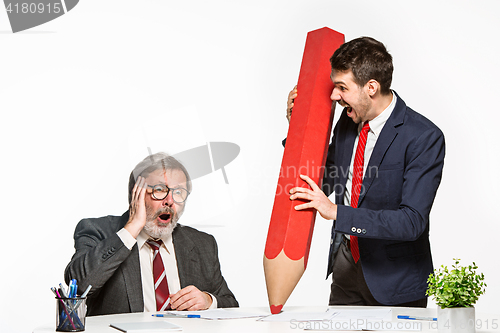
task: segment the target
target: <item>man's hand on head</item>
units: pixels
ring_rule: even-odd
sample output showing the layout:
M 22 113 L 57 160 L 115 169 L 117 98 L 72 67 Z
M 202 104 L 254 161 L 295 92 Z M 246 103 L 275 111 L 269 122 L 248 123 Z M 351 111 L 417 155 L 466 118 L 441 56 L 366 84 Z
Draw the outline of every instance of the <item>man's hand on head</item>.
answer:
M 146 223 L 146 216 L 145 197 L 147 186 L 146 180 L 142 177 L 138 177 L 136 182 L 132 191 L 132 198 L 130 203 L 129 212 L 129 219 L 127 223 L 124 228 L 136 239 Z
M 186 310 L 190 311 L 203 310 L 207 309 L 211 306 L 212 302 L 212 297 L 208 293 L 200 291 L 197 287 L 191 285 L 182 289 L 176 293 L 170 296 L 170 300 L 171 308 L 175 310 Z

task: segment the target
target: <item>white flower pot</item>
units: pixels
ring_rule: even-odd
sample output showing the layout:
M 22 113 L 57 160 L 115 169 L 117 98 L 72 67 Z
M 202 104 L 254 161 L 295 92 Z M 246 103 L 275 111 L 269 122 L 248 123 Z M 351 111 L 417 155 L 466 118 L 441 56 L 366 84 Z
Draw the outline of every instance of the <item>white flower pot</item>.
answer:
M 442 309 L 438 306 L 437 318 L 438 320 L 438 331 L 441 333 L 475 333 L 475 307 L 464 307 L 448 308 Z

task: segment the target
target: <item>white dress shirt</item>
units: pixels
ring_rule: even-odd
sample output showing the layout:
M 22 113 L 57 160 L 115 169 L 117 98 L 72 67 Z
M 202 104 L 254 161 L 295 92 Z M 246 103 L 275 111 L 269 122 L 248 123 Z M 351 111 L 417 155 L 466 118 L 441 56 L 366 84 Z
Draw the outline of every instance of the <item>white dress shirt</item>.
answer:
M 137 242 L 139 252 L 142 286 L 144 302 L 144 312 L 156 312 L 156 303 L 153 272 L 153 250 L 145 243 L 149 237 L 142 229 L 136 240 L 126 229 L 120 229 L 117 234 L 130 251 Z M 168 236 L 161 240 L 164 242 L 160 248 L 160 253 L 165 269 L 168 286 L 170 295 L 178 292 L 181 288 L 176 258 L 171 234 Z M 217 300 L 212 294 L 212 303 L 209 309 L 213 309 L 217 308 Z
M 373 120 L 369 121 L 370 129 L 367 136 L 367 140 L 365 148 L 364 155 L 363 178 L 368 171 L 370 175 L 376 174 L 377 170 L 373 167 L 367 170 L 370 158 L 376 143 L 384 126 L 394 109 L 397 98 L 395 93 L 391 93 L 393 97 L 391 102 L 387 108 Z M 344 205 L 350 206 L 351 193 L 352 187 L 352 181 L 354 162 L 357 147 L 360 133 L 364 123 L 360 123 L 358 127 L 358 134 L 355 140 L 345 189 L 344 196 Z M 349 235 L 344 235 L 349 238 Z

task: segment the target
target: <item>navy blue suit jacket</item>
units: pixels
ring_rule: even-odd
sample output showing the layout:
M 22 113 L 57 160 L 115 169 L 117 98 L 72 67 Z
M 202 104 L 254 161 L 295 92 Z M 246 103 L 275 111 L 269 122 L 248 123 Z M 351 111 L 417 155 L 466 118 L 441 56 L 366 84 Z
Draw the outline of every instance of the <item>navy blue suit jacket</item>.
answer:
M 380 303 L 390 305 L 414 301 L 425 297 L 427 285 L 426 281 L 433 268 L 429 240 L 429 215 L 441 178 L 445 152 L 444 134 L 430 121 L 408 107 L 396 93 L 397 102 L 393 111 L 382 130 L 373 151 L 367 167 L 357 208 L 343 205 L 344 192 L 358 127 L 347 115 L 344 109 L 334 130 L 334 134 L 329 148 L 323 183 L 323 190 L 327 196 L 335 191 L 335 200 L 338 205 L 337 219 L 332 227 L 332 244 L 330 250 L 327 277 L 331 272 L 342 234 L 359 236 L 358 240 L 362 267 L 367 285 L 375 299 Z

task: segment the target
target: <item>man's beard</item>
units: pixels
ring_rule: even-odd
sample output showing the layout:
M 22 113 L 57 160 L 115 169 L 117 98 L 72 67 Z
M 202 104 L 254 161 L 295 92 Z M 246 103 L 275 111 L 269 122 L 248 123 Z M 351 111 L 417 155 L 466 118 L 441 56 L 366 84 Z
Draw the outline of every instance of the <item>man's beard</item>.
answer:
M 144 231 L 150 236 L 157 239 L 164 238 L 172 233 L 177 224 L 178 220 L 182 214 L 183 208 L 176 213 L 172 208 L 166 207 L 157 211 L 152 211 L 151 207 L 146 204 L 146 212 L 147 216 L 146 219 L 146 223 L 144 227 Z M 159 223 L 157 218 L 164 214 L 170 214 L 170 221 L 167 223 Z

